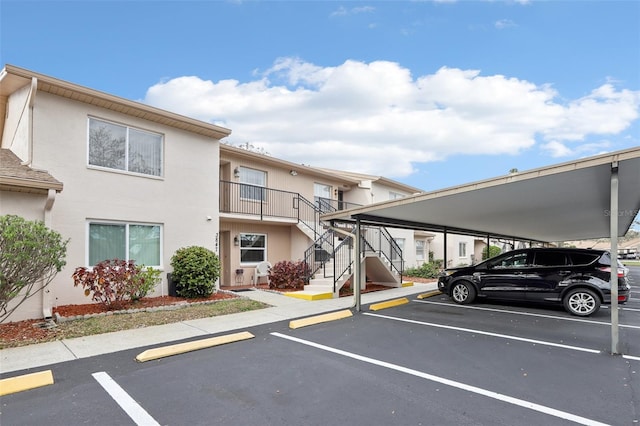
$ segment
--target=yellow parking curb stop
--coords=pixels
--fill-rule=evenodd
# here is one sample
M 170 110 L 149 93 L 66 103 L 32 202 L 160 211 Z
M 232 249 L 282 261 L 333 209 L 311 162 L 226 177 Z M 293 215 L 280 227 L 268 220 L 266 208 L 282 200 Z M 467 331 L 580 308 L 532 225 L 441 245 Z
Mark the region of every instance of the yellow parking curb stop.
M 293 329 L 316 324 L 350 317 L 353 315 L 349 309 L 341 311 L 305 318 L 297 320 L 290 321 L 289 326 L 292 330 Z
M 250 339 L 255 336 L 247 331 L 238 333 L 210 338 L 189 342 L 156 348 L 147 350 L 139 354 L 135 359 L 139 362 L 144 362 L 157 359 L 184 353 L 212 347 L 234 342 Z
M 404 304 L 409 303 L 409 300 L 406 298 L 399 298 L 401 299 L 396 299 L 384 302 L 373 304 L 370 306 L 370 310 L 376 311 L 379 310 L 397 306 Z
M 51 369 L 46 371 L 38 372 L 4 379 L 0 380 L 0 396 L 3 396 L 53 384 L 54 381 Z
M 423 299 L 431 297 L 437 295 L 442 294 L 439 290 L 435 290 L 433 291 L 421 294 L 417 296 L 417 299 Z

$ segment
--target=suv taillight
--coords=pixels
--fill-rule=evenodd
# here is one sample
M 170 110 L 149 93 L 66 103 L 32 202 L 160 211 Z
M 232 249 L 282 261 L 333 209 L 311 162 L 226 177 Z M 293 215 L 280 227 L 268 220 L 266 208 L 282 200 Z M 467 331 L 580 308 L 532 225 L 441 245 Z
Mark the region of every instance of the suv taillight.
M 618 278 L 624 278 L 625 274 L 625 272 L 622 268 L 618 268 L 617 272 Z M 600 267 L 599 270 L 604 272 L 611 273 L 611 268 L 609 267 Z

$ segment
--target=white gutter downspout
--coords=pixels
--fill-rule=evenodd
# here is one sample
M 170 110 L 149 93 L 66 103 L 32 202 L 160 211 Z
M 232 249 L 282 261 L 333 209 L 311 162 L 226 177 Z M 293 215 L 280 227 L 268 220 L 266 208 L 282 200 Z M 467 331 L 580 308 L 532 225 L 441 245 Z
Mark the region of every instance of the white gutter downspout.
M 28 130 L 28 159 L 20 164 L 27 166 L 31 166 L 33 158 L 33 110 L 35 102 L 35 97 L 37 90 L 37 78 L 32 77 L 31 83 L 31 87 L 29 95 L 27 102 L 28 110 L 28 123 L 29 121 Z
M 51 229 L 52 223 L 52 210 L 56 195 L 56 190 L 50 188 L 48 191 L 47 197 L 44 208 L 44 222 L 47 227 Z M 50 289 L 47 287 L 42 290 L 41 294 L 42 308 L 43 318 L 48 319 L 52 318 L 52 297 Z
M 613 161 L 611 165 L 611 179 L 610 183 L 611 187 L 610 200 L 610 235 L 611 247 L 610 251 L 611 263 L 610 271 L 611 315 L 611 351 L 614 355 L 620 353 L 619 342 L 618 281 L 618 263 L 617 259 L 618 253 L 618 214 L 619 210 L 618 201 L 618 188 L 619 184 L 618 171 L 618 161 Z

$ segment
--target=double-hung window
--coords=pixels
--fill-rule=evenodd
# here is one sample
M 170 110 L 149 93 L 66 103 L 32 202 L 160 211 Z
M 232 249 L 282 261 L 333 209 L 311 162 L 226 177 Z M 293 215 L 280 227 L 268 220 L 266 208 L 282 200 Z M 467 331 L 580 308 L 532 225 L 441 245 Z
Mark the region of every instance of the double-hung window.
M 331 194 L 332 186 L 320 183 L 314 183 L 314 199 L 316 204 L 322 213 L 335 211 L 336 209 L 332 207 L 332 203 Z
M 425 241 L 423 240 L 417 240 L 415 241 L 416 253 L 416 261 L 422 263 L 425 261 Z
M 267 246 L 266 242 L 267 236 L 264 234 L 256 234 L 244 233 L 240 235 L 240 253 L 241 263 L 258 263 L 267 260 L 266 250 Z
M 162 160 L 163 154 L 163 135 L 94 118 L 89 118 L 89 135 L 88 162 L 89 166 L 95 166 L 154 176 L 162 176 L 163 170 Z
M 404 250 L 405 240 L 404 238 L 395 238 L 394 240 L 398 249 L 400 250 L 399 252 L 395 250 L 392 251 L 392 260 L 400 260 L 402 259 L 401 255 Z
M 467 243 L 465 242 L 460 242 L 459 245 L 459 257 L 466 257 L 467 255 Z
M 240 191 L 240 198 L 244 200 L 257 201 L 266 201 L 266 195 L 265 191 L 266 183 L 266 172 L 259 170 L 243 167 L 239 167 L 239 180 L 241 184 Z
M 118 259 L 127 260 L 134 260 L 136 264 L 157 267 L 161 267 L 162 226 L 157 224 L 146 224 L 111 222 L 88 222 L 88 263 L 91 267 L 104 260 Z

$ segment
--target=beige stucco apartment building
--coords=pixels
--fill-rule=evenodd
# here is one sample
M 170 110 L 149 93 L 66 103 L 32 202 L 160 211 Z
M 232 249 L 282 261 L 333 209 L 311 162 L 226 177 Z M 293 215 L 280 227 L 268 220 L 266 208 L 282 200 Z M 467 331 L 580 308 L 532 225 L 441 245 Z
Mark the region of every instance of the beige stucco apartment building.
M 171 272 L 170 259 L 178 248 L 194 245 L 205 246 L 220 255 L 222 270 L 219 286 L 244 286 L 257 282 L 256 267 L 262 260 L 273 264 L 287 260 L 296 261 L 325 250 L 317 240 L 327 231 L 319 217 L 324 212 L 403 197 L 421 190 L 383 177 L 325 169 L 291 163 L 254 150 L 232 146 L 219 142 L 230 134 L 230 130 L 13 66 L 7 65 L 0 74 L 0 215 L 15 214 L 30 220 L 40 220 L 69 240 L 65 267 L 45 291 L 30 299 L 9 317 L 9 321 L 50 316 L 52 308 L 58 305 L 90 303 L 82 289 L 73 287 L 71 274 L 78 266 L 91 266 L 103 259 L 124 258 L 161 269 L 163 280 L 153 296 L 168 294 L 167 273 Z M 427 262 L 431 251 L 438 259 L 442 236 L 409 230 L 392 229 L 372 232 L 374 250 L 384 238 L 403 253 L 388 255 L 386 261 L 399 271 Z M 449 236 L 453 264 L 471 263 L 474 241 L 471 237 Z M 460 251 L 467 243 L 470 249 Z
M 71 276 L 76 267 L 90 265 L 100 258 L 135 258 L 140 263 L 166 270 L 173 254 L 180 247 L 194 245 L 215 249 L 217 236 L 219 140 L 230 134 L 229 130 L 16 67 L 7 65 L 0 75 L 0 129 L 2 136 L 3 163 L 0 167 L 0 215 L 16 214 L 31 220 L 41 220 L 69 240 L 66 265 L 43 294 L 30 298 L 8 320 L 46 317 L 57 304 L 89 303 L 81 288 L 74 288 Z M 166 280 L 156 293 L 166 295 Z

